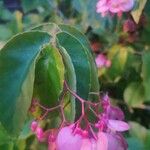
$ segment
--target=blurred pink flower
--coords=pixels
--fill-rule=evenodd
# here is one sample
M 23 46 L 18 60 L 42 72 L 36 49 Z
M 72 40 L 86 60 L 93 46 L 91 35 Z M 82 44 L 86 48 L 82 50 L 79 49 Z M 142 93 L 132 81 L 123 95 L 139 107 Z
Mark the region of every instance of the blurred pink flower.
M 98 1 L 98 2 L 96 6 L 97 9 L 96 10 L 97 13 L 101 13 L 103 17 L 104 16 L 107 14 L 107 13 L 109 9 L 108 0 L 102 0 Z
M 80 150 L 81 148 L 82 143 L 82 139 L 83 139 L 81 135 L 77 134 L 74 134 L 73 131 L 72 126 L 68 126 L 63 128 L 59 131 L 56 141 L 56 146 L 58 150 L 71 150 L 69 149 L 74 150 Z
M 97 3 L 96 7 L 96 11 L 97 13 L 101 13 L 103 17 L 104 16 L 109 12 L 114 13 L 118 13 L 119 15 L 123 13 L 121 12 L 127 12 L 131 10 L 133 8 L 134 4 L 134 0 L 99 0 Z
M 123 12 L 122 11 L 120 8 L 120 1 L 122 0 L 109 0 L 109 11 L 113 13 Z
M 35 132 L 38 126 L 38 125 L 37 121 L 32 121 L 30 128 L 32 132 Z
M 110 67 L 111 65 L 111 61 L 107 59 L 105 55 L 101 54 L 99 54 L 96 58 L 95 60 L 96 62 L 97 67 L 99 68 L 106 67 Z
M 127 12 L 131 10 L 133 8 L 134 4 L 134 0 L 120 0 L 120 8 L 123 12 Z

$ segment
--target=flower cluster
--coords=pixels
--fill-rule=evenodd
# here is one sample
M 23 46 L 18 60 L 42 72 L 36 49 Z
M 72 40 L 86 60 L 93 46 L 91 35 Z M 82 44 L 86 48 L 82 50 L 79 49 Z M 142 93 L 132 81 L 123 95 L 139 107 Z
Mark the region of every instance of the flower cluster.
M 124 120 L 124 114 L 121 110 L 120 108 L 112 106 L 110 102 L 110 99 L 106 93 L 101 99 L 102 100 L 97 102 L 93 102 L 87 101 L 81 98 L 75 93 L 69 89 L 68 85 L 66 83 L 67 90 L 81 102 L 82 108 L 82 113 L 79 119 L 77 120 L 73 123 L 63 122 L 60 127 L 59 129 L 51 129 L 44 132 L 42 128 L 39 125 L 37 121 L 33 121 L 31 125 L 31 129 L 35 134 L 39 142 L 47 142 L 48 144 L 48 150 L 71 150 L 69 149 L 76 150 L 126 150 L 127 148 L 127 144 L 122 134 L 122 132 L 129 130 L 129 126 L 126 122 L 122 121 Z M 95 117 L 95 121 L 93 122 L 89 121 L 88 116 L 87 116 L 89 111 L 91 111 Z M 59 107 L 54 107 L 57 108 L 61 108 L 59 104 Z M 65 120 L 64 118 L 63 116 L 63 120 Z M 52 107 L 51 109 L 48 110 L 52 110 Z
M 96 8 L 97 13 L 101 13 L 102 16 L 104 16 L 108 13 L 110 12 L 111 13 L 117 13 L 119 15 L 123 13 L 123 12 L 127 12 L 131 10 L 133 8 L 134 4 L 134 0 L 99 0 L 96 6 L 97 10 Z

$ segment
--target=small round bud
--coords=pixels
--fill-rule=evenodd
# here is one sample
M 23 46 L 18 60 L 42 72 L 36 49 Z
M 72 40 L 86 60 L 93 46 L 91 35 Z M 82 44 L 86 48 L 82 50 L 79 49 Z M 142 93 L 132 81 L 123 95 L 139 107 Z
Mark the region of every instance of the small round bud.
M 31 124 L 30 129 L 31 127 L 32 132 L 35 132 L 38 126 L 38 122 L 37 121 L 33 121 Z

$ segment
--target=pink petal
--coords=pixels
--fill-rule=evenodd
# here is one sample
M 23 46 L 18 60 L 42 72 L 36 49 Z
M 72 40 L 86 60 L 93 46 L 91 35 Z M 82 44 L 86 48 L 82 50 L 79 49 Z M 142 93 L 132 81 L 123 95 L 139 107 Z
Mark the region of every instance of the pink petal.
M 96 143 L 94 139 L 83 139 L 82 144 L 82 146 L 80 150 L 95 150 L 96 148 Z
M 123 120 L 124 118 L 124 114 L 122 110 L 118 107 L 113 106 L 109 106 L 111 107 L 108 107 L 106 111 L 107 115 L 110 120 Z
M 98 1 L 98 2 L 96 6 L 96 12 L 99 13 L 103 13 L 108 11 L 109 7 L 107 3 L 107 0 L 102 0 Z
M 98 135 L 97 146 L 97 150 L 108 150 L 108 139 L 106 135 L 107 134 L 103 132 L 99 132 Z
M 65 127 L 60 130 L 58 134 L 56 142 L 57 146 L 57 149 L 60 150 L 71 150 L 69 149 L 74 150 L 80 150 L 82 143 L 82 138 L 79 134 L 75 134 L 75 136 L 72 132 L 72 130 L 71 126 L 67 126 L 69 127 Z
M 117 135 L 113 134 L 110 134 L 106 133 L 106 134 L 108 141 L 108 149 L 106 150 L 126 150 L 126 149 L 122 144 L 120 140 L 120 139 L 117 138 Z
M 121 121 L 117 120 L 109 120 L 108 123 L 108 128 L 110 128 L 112 130 L 121 132 L 129 130 L 130 127 L 129 126 L 126 122 Z
M 105 6 L 97 8 L 96 12 L 98 13 L 107 12 L 109 8 L 108 6 Z
M 99 0 L 96 5 L 96 7 L 101 7 L 105 5 L 107 5 L 107 0 Z
M 121 11 L 120 6 L 120 0 L 110 0 L 109 3 L 109 11 L 113 13 L 117 13 Z
M 129 11 L 133 8 L 134 4 L 134 0 L 123 0 L 122 5 L 121 3 L 120 9 L 125 12 Z

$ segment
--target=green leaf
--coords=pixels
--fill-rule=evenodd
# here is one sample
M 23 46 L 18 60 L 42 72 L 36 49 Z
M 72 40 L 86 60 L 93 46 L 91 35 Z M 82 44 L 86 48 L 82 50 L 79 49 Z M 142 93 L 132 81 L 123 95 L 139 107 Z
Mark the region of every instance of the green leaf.
M 20 34 L 14 37 L 4 46 L 0 52 L 0 107 L 0 120 L 2 124 L 8 132 L 9 134 L 14 135 L 18 135 L 19 131 L 22 129 L 24 122 L 26 118 L 27 112 L 31 103 L 32 96 L 33 92 L 34 76 L 36 59 L 40 52 L 42 46 L 50 41 L 50 37 L 47 33 L 43 32 L 35 32 L 31 31 L 33 32 L 28 32 Z
M 136 23 L 138 24 L 143 10 L 146 4 L 147 0 L 136 0 L 136 5 L 135 9 L 131 12 L 133 18 Z
M 84 48 L 76 38 L 69 34 L 65 32 L 61 32 L 57 34 L 57 37 L 60 45 L 65 48 L 71 59 L 74 66 L 76 75 L 77 83 L 77 94 L 82 97 L 82 98 L 87 100 L 89 95 L 91 82 L 92 82 L 90 76 L 91 78 L 91 72 L 89 60 L 87 53 L 87 49 Z M 78 116 L 81 113 L 79 108 L 80 106 L 80 105 L 77 101 L 77 106 L 76 110 L 78 110 Z
M 90 46 L 90 44 L 85 35 L 75 28 L 69 25 L 61 24 L 57 26 L 63 31 L 67 32 L 78 39 L 83 46 L 87 48 L 87 51 L 88 49 L 91 53 L 92 52 Z
M 90 76 L 90 67 L 87 52 L 77 39 L 75 38 L 71 35 L 67 33 L 63 32 L 57 34 L 57 37 L 60 45 L 65 48 L 67 52 L 70 56 L 74 66 L 76 74 L 77 81 L 77 85 L 78 89 L 77 88 L 78 93 L 82 98 L 87 99 L 88 97 L 90 86 L 90 81 L 91 83 Z M 82 77 L 81 75 L 82 73 Z
M 144 102 L 145 98 L 144 92 L 144 88 L 141 82 L 133 82 L 132 84 L 131 82 L 125 90 L 124 93 L 124 99 L 129 106 L 133 107 L 137 107 L 139 106 Z
M 83 35 L 80 31 L 73 27 L 68 25 L 59 25 L 60 29 L 66 32 L 67 32 L 79 40 L 82 45 L 86 50 L 87 48 L 87 53 L 89 58 L 91 69 L 91 79 L 93 82 L 91 83 L 90 92 L 99 93 L 99 83 L 98 78 L 96 65 L 94 59 L 93 55 L 92 57 L 92 52 L 89 41 L 87 39 L 84 34 Z M 92 95 L 92 93 L 89 97 L 89 99 L 96 100 L 98 100 L 99 97 L 95 95 Z
M 65 67 L 65 78 L 70 88 L 74 91 L 76 91 L 76 77 L 75 70 L 70 57 L 67 52 L 64 48 L 59 46 L 60 51 L 63 57 L 63 59 Z M 75 118 L 75 100 L 74 96 L 68 93 L 67 103 L 68 103 L 69 100 L 70 102 L 67 106 L 67 108 L 65 108 L 65 113 L 67 117 L 68 120 L 73 121 Z
M 1 141 L 0 139 L 0 145 L 8 143 L 10 140 L 11 139 L 4 127 L 3 127 L 1 123 L 0 124 L 0 137 Z
M 46 106 L 55 106 L 57 105 L 60 94 L 61 93 L 63 89 L 64 77 L 64 66 L 63 61 L 58 49 L 52 46 L 48 45 L 46 45 L 42 50 L 41 54 L 36 66 L 35 77 L 35 85 L 34 90 L 35 94 L 34 96 L 39 98 L 42 104 L 43 104 Z
M 142 68 L 142 73 L 143 83 L 145 90 L 145 96 L 146 100 L 150 100 L 150 65 L 149 67 L 150 61 L 150 51 L 148 51 L 144 53 L 142 60 L 143 61 Z

